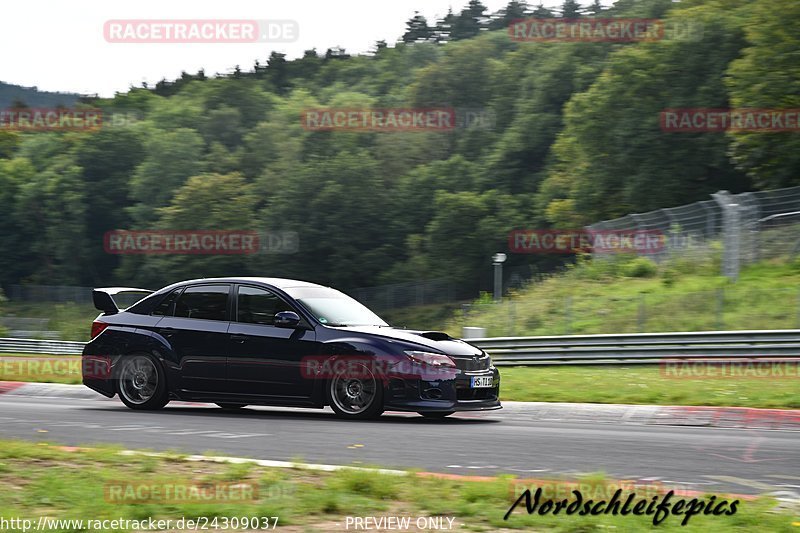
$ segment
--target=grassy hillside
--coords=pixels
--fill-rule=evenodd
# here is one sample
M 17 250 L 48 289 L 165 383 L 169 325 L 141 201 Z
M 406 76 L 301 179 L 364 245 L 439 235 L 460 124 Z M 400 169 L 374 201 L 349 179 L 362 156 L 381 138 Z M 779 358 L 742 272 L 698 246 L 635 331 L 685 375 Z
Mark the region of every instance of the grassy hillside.
M 721 276 L 718 256 L 701 260 L 680 258 L 657 265 L 649 259 L 618 256 L 604 261 L 581 260 L 563 274 L 535 284 L 496 303 L 486 296 L 474 302 L 468 312 L 457 311 L 443 326 L 451 335 L 460 335 L 462 326 L 486 327 L 488 336 L 545 335 L 679 331 L 800 328 L 800 260 L 764 262 L 745 268 L 736 284 Z

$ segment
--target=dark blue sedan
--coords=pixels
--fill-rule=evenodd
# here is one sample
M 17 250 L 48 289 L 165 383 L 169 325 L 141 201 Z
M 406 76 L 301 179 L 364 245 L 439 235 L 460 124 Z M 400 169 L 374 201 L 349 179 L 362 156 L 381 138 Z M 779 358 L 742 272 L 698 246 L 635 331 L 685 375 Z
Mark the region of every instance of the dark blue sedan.
M 499 410 L 499 374 L 486 352 L 442 332 L 395 329 L 356 300 L 332 288 L 297 280 L 251 277 L 202 279 L 180 282 L 155 292 L 126 288 L 100 288 L 93 291 L 94 304 L 102 312 L 92 325 L 92 338 L 83 351 L 83 384 L 108 397 L 116 395 L 131 409 L 159 409 L 172 399 L 215 403 L 228 410 L 251 405 L 267 405 L 322 408 L 328 404 L 337 415 L 349 418 L 377 417 L 385 410 L 413 411 L 429 417 L 443 417 L 458 411 Z M 124 296 L 147 294 L 125 310 L 118 309 Z

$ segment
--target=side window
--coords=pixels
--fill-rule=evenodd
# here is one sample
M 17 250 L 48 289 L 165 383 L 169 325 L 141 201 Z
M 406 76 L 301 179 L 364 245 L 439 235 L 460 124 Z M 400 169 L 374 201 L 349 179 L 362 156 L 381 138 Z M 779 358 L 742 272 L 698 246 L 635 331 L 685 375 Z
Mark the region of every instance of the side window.
M 176 301 L 174 317 L 178 317 L 223 321 L 227 319 L 227 306 L 229 289 L 229 285 L 200 285 L 186 288 Z
M 267 325 L 273 325 L 274 321 L 274 315 L 281 311 L 292 310 L 292 308 L 277 296 L 268 290 L 253 287 L 239 286 L 238 291 L 237 322 Z
M 165 297 L 154 309 L 151 314 L 155 316 L 173 316 L 175 308 L 174 305 L 177 297 L 183 288 L 180 288 L 175 290 Z

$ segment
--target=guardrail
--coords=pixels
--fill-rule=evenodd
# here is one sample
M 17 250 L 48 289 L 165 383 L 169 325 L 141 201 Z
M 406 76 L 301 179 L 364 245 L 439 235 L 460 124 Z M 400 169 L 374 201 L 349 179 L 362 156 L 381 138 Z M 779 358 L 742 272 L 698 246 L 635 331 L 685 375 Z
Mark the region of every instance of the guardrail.
M 586 364 L 653 364 L 666 359 L 707 359 L 716 360 L 756 358 L 762 360 L 768 359 L 783 360 L 787 358 L 800 358 L 800 330 L 758 330 L 754 331 L 729 331 L 619 334 L 530 337 L 502 337 L 467 339 L 470 343 L 487 351 L 498 366 L 560 365 Z M 79 342 L 26 339 L 2 338 L 0 342 L 0 353 L 23 353 L 69 355 L 79 355 L 85 343 Z
M 85 342 L 51 340 L 12 338 L 0 338 L 0 353 L 44 354 L 63 355 L 81 355 Z
M 651 364 L 667 359 L 707 359 L 716 360 L 757 358 L 761 360 L 800 357 L 800 330 L 756 330 L 752 331 L 725 331 L 591 335 L 535 337 L 500 337 L 476 339 L 468 339 L 469 342 L 487 351 L 498 366 L 573 364 Z

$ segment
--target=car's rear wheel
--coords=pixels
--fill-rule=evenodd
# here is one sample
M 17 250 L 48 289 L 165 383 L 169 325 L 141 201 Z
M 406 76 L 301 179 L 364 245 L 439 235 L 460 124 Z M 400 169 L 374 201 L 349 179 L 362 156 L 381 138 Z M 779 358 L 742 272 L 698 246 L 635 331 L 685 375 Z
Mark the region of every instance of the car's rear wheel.
M 229 403 L 221 403 L 217 402 L 216 405 L 217 405 L 223 409 L 230 410 L 235 410 L 243 408 L 247 406 L 247 404 Z
M 344 418 L 361 419 L 377 417 L 383 412 L 383 388 L 380 382 L 366 365 L 358 364 L 356 365 L 348 365 L 348 369 L 337 372 L 327 384 L 327 393 L 329 405 L 337 415 Z
M 419 414 L 426 418 L 433 419 L 441 419 L 454 414 L 454 411 L 438 411 L 434 412 L 420 412 Z
M 144 410 L 152 410 L 159 409 L 168 403 L 165 374 L 159 362 L 151 356 L 146 354 L 136 354 L 129 356 L 123 357 L 118 375 L 118 392 L 123 403 L 131 409 Z

